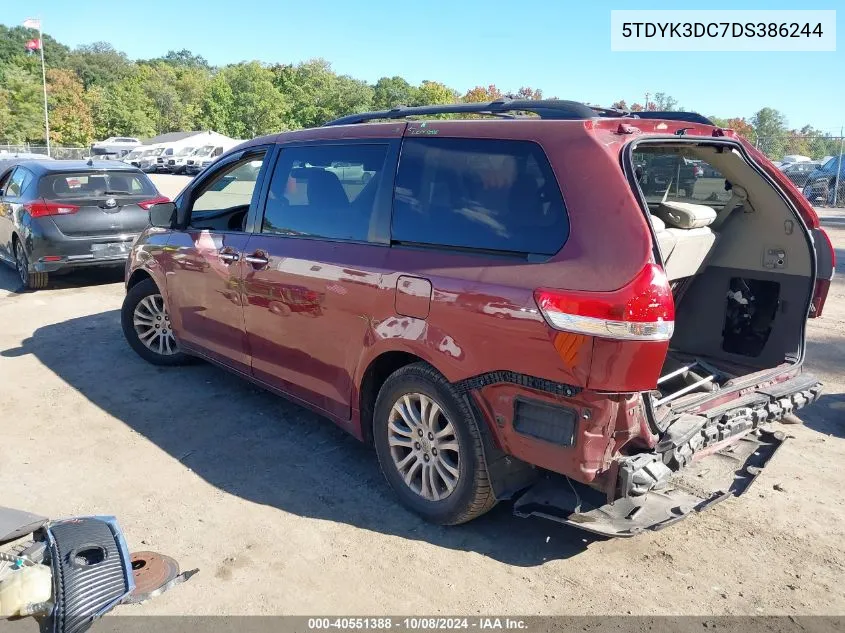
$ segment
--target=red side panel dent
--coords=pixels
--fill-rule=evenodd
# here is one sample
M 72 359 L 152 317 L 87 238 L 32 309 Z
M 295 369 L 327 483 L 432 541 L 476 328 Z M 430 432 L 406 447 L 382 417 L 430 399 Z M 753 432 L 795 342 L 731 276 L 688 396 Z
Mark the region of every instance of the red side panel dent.
M 511 385 L 500 384 L 486 387 L 474 393 L 474 398 L 496 443 L 504 452 L 533 465 L 568 476 L 583 483 L 595 483 L 599 475 L 611 468 L 614 458 L 623 446 L 631 442 L 646 448 L 653 447 L 657 440 L 648 429 L 639 394 L 629 396 L 611 395 L 583 391 L 571 398 L 558 397 L 541 391 L 529 390 Z M 517 396 L 572 410 L 576 416 L 574 442 L 572 446 L 559 445 L 519 433 L 513 428 L 515 400 Z

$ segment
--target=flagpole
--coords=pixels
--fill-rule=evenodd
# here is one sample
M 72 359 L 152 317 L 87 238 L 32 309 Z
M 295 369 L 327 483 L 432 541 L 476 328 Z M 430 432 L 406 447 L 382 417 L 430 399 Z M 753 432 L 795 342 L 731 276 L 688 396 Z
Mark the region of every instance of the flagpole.
M 40 17 L 38 18 L 39 26 L 39 45 L 41 60 L 44 107 L 45 123 L 47 152 L 47 156 L 51 158 L 51 150 L 49 134 L 50 134 L 48 111 L 48 103 L 46 81 L 46 74 L 44 58 L 44 43 Z

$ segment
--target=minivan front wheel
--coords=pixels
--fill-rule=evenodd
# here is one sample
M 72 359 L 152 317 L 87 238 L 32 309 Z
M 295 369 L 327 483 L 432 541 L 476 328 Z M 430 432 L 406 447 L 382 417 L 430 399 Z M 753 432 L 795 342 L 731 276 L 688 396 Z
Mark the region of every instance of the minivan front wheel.
M 181 352 L 174 337 L 169 314 L 163 297 L 154 281 L 148 278 L 138 283 L 129 290 L 124 300 L 121 312 L 121 323 L 125 337 L 132 348 L 143 358 L 149 362 L 158 365 L 176 365 L 183 364 L 190 360 L 189 356 Z
M 488 511 L 496 502 L 491 488 L 483 452 L 482 437 L 468 405 L 442 376 L 426 363 L 416 363 L 399 369 L 386 380 L 380 391 L 376 402 L 373 425 L 373 438 L 383 474 L 404 505 L 430 522 L 445 525 L 464 523 Z

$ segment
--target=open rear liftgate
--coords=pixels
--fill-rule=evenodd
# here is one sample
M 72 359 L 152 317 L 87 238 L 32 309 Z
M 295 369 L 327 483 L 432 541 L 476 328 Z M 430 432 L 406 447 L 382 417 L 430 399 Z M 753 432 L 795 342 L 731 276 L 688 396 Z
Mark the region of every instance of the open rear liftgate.
M 713 409 L 702 416 L 683 416 L 667 429 L 655 452 L 631 457 L 628 463 L 643 462 L 644 471 L 656 465 L 665 471 L 665 465 L 673 472 L 656 487 L 640 495 L 627 495 L 609 504 L 605 493 L 558 474 L 549 473 L 525 492 L 514 504 L 514 513 L 520 517 L 538 516 L 575 526 L 604 536 L 631 537 L 647 529 L 658 530 L 732 496 L 739 496 L 749 487 L 785 440 L 783 433 L 758 428 L 816 400 L 821 393 L 821 384 L 811 375 L 803 374 L 788 381 L 755 391 L 730 404 L 730 410 Z M 627 478 L 641 474 L 638 469 L 628 473 L 620 468 L 620 489 L 629 490 Z

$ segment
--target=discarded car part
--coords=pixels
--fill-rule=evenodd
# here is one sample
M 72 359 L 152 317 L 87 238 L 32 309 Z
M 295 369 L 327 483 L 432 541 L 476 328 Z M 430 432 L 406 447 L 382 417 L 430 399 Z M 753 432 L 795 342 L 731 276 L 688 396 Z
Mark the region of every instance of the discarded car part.
M 159 594 L 191 577 L 197 570 L 178 574 L 178 564 L 171 558 L 145 551 L 143 578 L 150 578 L 143 594 L 132 597 L 136 577 L 124 538 L 115 518 L 106 516 L 80 517 L 55 521 L 23 511 L 0 507 L 0 543 L 10 543 L 5 551 L 0 551 L 0 618 L 37 617 L 44 633 L 83 633 L 98 618 L 122 602 L 140 602 Z
M 135 587 L 126 543 L 114 517 L 84 517 L 52 522 L 46 529 L 54 572 L 55 581 L 54 610 L 50 617 L 52 626 L 48 627 L 55 633 L 79 633 L 87 629 L 95 619 L 99 618 L 123 600 Z
M 538 516 L 584 529 L 607 537 L 631 537 L 645 530 L 659 530 L 684 518 L 694 511 L 699 512 L 732 496 L 738 496 L 747 490 L 786 438 L 781 432 L 761 431 L 749 434 L 737 442 L 714 452 L 708 457 L 706 464 L 696 461 L 667 480 L 664 490 L 652 490 L 640 497 L 625 497 L 608 504 L 601 492 L 560 475 L 550 474 L 527 491 L 514 505 L 514 513 L 521 517 Z
M 45 517 L 24 511 L 0 506 L 0 544 L 10 542 L 35 531 L 47 523 L 48 519 Z
M 32 564 L 25 565 L 10 555 L 10 560 L 0 560 L 0 618 L 19 617 L 33 614 L 39 610 L 36 605 L 42 605 L 50 600 L 52 593 L 52 574 L 49 566 Z
M 170 557 L 153 551 L 142 551 L 131 554 L 131 565 L 136 587 L 121 603 L 126 604 L 139 604 L 160 595 L 174 586 L 187 580 L 199 571 L 198 569 L 190 570 L 180 574 L 178 562 Z

